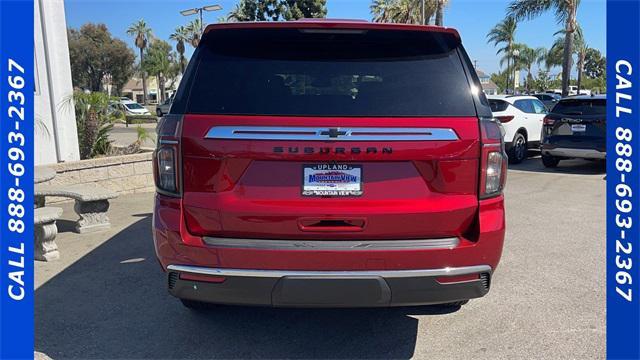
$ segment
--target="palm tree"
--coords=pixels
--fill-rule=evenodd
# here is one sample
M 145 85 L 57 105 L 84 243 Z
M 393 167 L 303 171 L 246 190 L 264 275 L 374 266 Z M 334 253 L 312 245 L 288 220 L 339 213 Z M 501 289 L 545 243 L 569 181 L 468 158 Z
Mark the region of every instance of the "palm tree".
M 139 49 L 140 55 L 140 64 L 142 64 L 144 55 L 144 50 L 147 46 L 148 40 L 152 35 L 152 31 L 151 30 L 143 19 L 140 20 L 131 24 L 127 30 L 127 34 L 135 38 L 135 46 Z M 147 95 L 146 80 L 144 70 L 142 70 L 141 75 L 142 79 L 143 91 L 143 103 L 146 104 L 147 102 Z
M 577 9 L 581 0 L 512 0 L 508 8 L 508 14 L 519 20 L 524 18 L 531 19 L 536 17 L 549 10 L 553 10 L 559 23 L 564 23 L 564 31 L 565 31 L 562 68 L 562 95 L 567 96 L 569 92 L 570 75 L 572 63 L 573 45 L 577 22 Z
M 546 49 L 542 48 L 538 48 L 534 49 L 527 46 L 523 44 L 517 44 L 519 49 L 519 54 L 518 61 L 521 67 L 527 71 L 526 90 L 528 94 L 530 90 L 530 85 L 533 79 L 532 72 L 532 68 L 534 64 L 539 64 L 543 62 L 546 54 Z
M 507 70 L 509 70 L 511 61 L 513 54 L 517 24 L 516 19 L 512 17 L 508 17 L 491 29 L 487 35 L 488 41 L 496 46 L 503 43 L 503 46 L 497 50 L 497 54 L 505 54 L 507 65 Z M 510 71 L 507 71 L 507 84 L 504 90 L 508 90 L 510 82 Z
M 200 20 L 196 18 L 192 21 L 186 26 L 186 29 L 188 33 L 188 39 L 190 44 L 195 48 L 197 47 L 200 41 L 201 37 L 201 33 L 202 25 Z
M 392 6 L 393 0 L 374 0 L 371 6 L 370 5 L 370 10 L 373 16 L 372 19 L 373 22 L 380 22 L 384 23 L 388 22 L 392 22 L 391 13 Z
M 558 66 L 562 66 L 563 56 L 564 37 L 558 37 L 554 42 L 548 52 L 545 58 L 545 66 L 549 69 Z
M 374 0 L 370 8 L 373 22 L 381 22 L 400 23 L 415 24 L 428 23 L 430 18 L 436 13 L 437 3 L 443 0 L 425 0 L 424 7 L 424 20 L 423 17 L 422 0 Z
M 227 14 L 225 23 L 226 22 L 236 22 L 249 21 L 249 18 L 245 13 L 240 3 L 237 3 L 233 9 Z
M 436 4 L 435 21 L 435 25 L 442 26 L 443 26 L 443 18 L 444 8 L 447 4 L 448 0 L 434 0 L 437 2 Z
M 553 34 L 557 36 L 545 59 L 547 68 L 555 66 L 561 66 L 563 63 L 563 58 L 566 34 L 566 30 L 562 29 Z M 579 24 L 576 23 L 574 35 L 574 48 L 572 54 L 576 55 L 578 59 L 578 82 L 581 83 L 582 77 L 582 70 L 584 67 L 584 62 L 588 48 L 585 43 L 582 30 Z M 571 71 L 573 65 L 573 59 L 571 59 L 571 66 L 568 71 Z
M 587 52 L 589 48 L 585 41 L 582 30 L 578 27 L 574 35 L 574 51 L 577 57 L 577 63 L 576 61 L 577 69 L 577 74 L 578 76 L 577 81 L 578 93 L 580 92 L 585 62 Z
M 185 69 L 185 63 L 186 63 L 184 55 L 185 51 L 185 42 L 189 42 L 189 31 L 183 26 L 178 26 L 170 36 L 170 40 L 176 41 L 176 49 L 179 55 L 179 62 L 181 74 L 183 74 Z

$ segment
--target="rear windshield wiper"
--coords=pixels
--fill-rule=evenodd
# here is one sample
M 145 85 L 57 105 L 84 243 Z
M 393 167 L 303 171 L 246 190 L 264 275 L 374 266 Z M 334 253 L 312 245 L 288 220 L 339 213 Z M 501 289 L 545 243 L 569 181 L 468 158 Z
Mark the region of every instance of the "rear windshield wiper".
M 566 112 L 563 114 L 568 115 L 581 115 L 584 113 L 580 111 L 574 111 L 572 112 Z

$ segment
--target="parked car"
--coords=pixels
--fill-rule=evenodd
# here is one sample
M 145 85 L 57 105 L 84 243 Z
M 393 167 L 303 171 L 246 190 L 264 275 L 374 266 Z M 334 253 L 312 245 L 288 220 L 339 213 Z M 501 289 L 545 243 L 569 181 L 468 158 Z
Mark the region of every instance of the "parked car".
M 156 254 L 167 277 L 168 291 L 190 308 L 209 303 L 304 307 L 377 307 L 432 304 L 462 305 L 469 299 L 486 295 L 501 255 L 505 231 L 503 188 L 507 174 L 500 124 L 494 119 L 484 94 L 477 76 L 456 30 L 441 27 L 326 20 L 316 21 L 209 24 L 185 74 L 168 115 L 160 119 L 154 165 L 156 189 L 153 226 Z
M 583 89 L 582 88 L 579 92 L 577 86 L 571 85 L 568 90 L 568 96 L 581 95 L 591 95 L 591 90 Z M 546 91 L 548 92 L 555 93 L 561 95 L 562 95 L 562 89 L 555 89 L 551 91 Z
M 556 167 L 561 160 L 569 158 L 600 159 L 606 159 L 606 95 L 600 95 L 587 96 L 582 95 L 562 99 L 545 118 L 541 146 L 543 164 L 547 167 Z
M 124 111 L 125 115 L 151 115 L 150 111 L 139 103 L 129 100 L 122 100 L 118 102 L 118 106 L 120 110 Z
M 537 93 L 531 95 L 533 96 L 540 100 L 545 106 L 548 110 L 551 110 L 556 103 L 562 98 L 561 95 L 553 93 Z
M 158 104 L 156 107 L 156 116 L 161 117 L 165 114 L 169 113 L 170 108 L 173 101 L 173 97 L 169 97 L 169 98 L 165 100 L 162 104 Z
M 507 153 L 509 157 L 509 162 L 516 164 L 521 162 L 527 157 L 529 149 L 539 149 L 543 119 L 547 113 L 547 110 L 543 103 L 535 97 L 531 96 L 512 96 L 497 95 L 493 96 L 489 96 L 489 103 L 494 116 L 501 122 L 505 132 L 504 140 Z

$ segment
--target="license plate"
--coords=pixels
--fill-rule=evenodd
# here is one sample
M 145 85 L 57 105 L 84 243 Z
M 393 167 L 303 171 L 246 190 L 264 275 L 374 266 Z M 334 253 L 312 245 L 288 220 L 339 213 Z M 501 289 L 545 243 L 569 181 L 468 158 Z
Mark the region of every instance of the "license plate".
M 572 132 L 585 132 L 586 130 L 586 125 L 582 124 L 572 124 L 571 127 Z
M 334 164 L 307 164 L 303 165 L 303 179 L 302 196 L 358 196 L 362 195 L 362 165 L 340 164 Z

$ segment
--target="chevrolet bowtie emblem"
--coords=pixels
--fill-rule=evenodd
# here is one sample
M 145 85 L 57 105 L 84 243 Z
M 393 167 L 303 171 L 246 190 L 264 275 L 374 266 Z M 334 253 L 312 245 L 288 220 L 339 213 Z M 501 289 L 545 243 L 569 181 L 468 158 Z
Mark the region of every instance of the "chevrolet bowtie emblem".
M 337 128 L 331 128 L 327 130 L 321 132 L 320 135 L 327 135 L 331 138 L 336 138 L 339 136 L 346 135 L 347 133 L 346 131 L 342 131 Z

